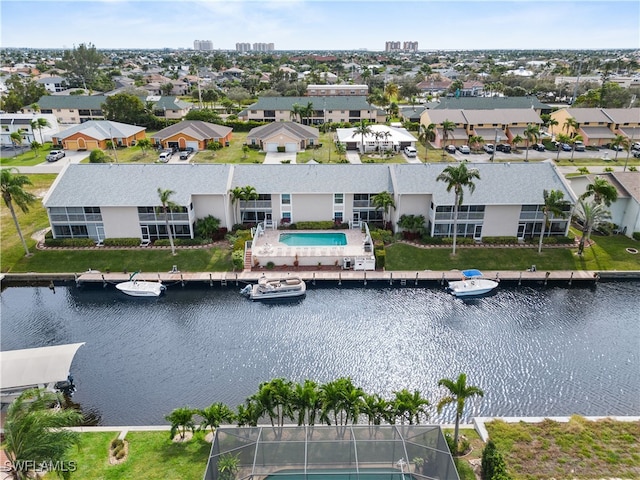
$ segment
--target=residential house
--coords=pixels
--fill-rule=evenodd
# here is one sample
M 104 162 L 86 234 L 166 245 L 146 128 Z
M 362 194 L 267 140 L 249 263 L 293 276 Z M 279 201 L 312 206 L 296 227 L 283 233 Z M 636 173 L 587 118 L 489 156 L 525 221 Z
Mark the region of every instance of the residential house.
M 308 119 L 303 117 L 303 123 L 320 124 L 331 122 L 346 122 L 357 123 L 363 120 L 376 123 L 383 123 L 386 119 L 386 112 L 369 103 L 366 96 L 348 96 L 320 96 L 311 98 L 306 96 L 300 97 L 259 97 L 258 102 L 254 103 L 238 114 L 241 120 L 251 120 L 267 122 L 292 120 L 292 111 L 295 104 L 305 107 L 311 102 L 313 108 L 313 115 Z
M 224 147 L 229 146 L 232 135 L 232 128 L 203 121 L 186 120 L 164 128 L 151 136 L 152 143 L 159 148 L 169 148 L 175 150 L 184 150 L 191 147 L 194 151 L 205 150 L 210 142 L 218 142 Z
M 259 127 L 253 128 L 249 133 L 246 140 L 248 145 L 253 146 L 257 146 L 262 150 L 268 152 L 277 152 L 279 148 L 287 152 L 296 152 L 301 151 L 318 144 L 319 132 L 317 128 L 299 124 L 294 122 L 274 122 Z
M 28 145 L 35 141 L 42 143 L 50 141 L 53 134 L 57 133 L 59 129 L 55 116 L 49 114 L 35 113 L 2 113 L 0 117 L 1 138 L 0 143 L 3 146 L 13 146 L 14 144 L 11 138 L 11 134 L 17 132 L 21 134 L 22 138 L 22 145 Z M 33 129 L 31 123 L 39 118 L 43 118 L 47 120 L 50 126 L 39 129 Z
M 105 150 L 110 147 L 107 142 L 112 142 L 113 146 L 122 147 L 126 147 L 133 146 L 139 140 L 146 138 L 146 127 L 135 126 L 113 121 L 101 120 L 91 120 L 64 130 L 52 136 L 53 145 L 60 146 L 66 150 L 88 150 L 101 149 Z
M 65 78 L 57 76 L 45 76 L 47 77 L 42 77 L 37 80 L 36 79 L 36 83 L 42 84 L 48 92 L 54 93 L 58 93 L 63 91 L 68 88 L 68 84 Z
M 425 229 L 431 236 L 451 236 L 455 195 L 446 191 L 446 184 L 436 179 L 447 165 L 377 164 L 321 165 L 303 164 L 279 165 L 227 164 L 70 164 L 65 166 L 43 201 L 48 214 L 54 238 L 91 238 L 97 241 L 107 238 L 136 237 L 147 240 L 167 237 L 164 215 L 159 209 L 158 186 L 174 191 L 172 200 L 179 208 L 169 213 L 169 222 L 177 237 L 194 238 L 196 221 L 209 215 L 219 218 L 221 227 L 231 228 L 238 220 L 237 211 L 246 223 L 259 222 L 269 218 L 283 219 L 289 222 L 332 220 L 343 222 L 355 220 L 379 224 L 383 213 L 372 204 L 375 195 L 386 190 L 393 195 L 397 207 L 391 211 L 391 220 L 395 225 L 402 215 L 424 215 Z M 560 190 L 570 203 L 575 203 L 576 197 L 552 162 L 502 164 L 485 163 L 473 164 L 480 174 L 474 193 L 465 195 L 458 222 L 459 235 L 477 239 L 489 236 L 535 237 L 541 232 L 543 221 L 543 190 Z M 248 185 L 255 188 L 259 198 L 249 201 L 234 201 L 229 191 Z M 568 218 L 553 218 L 547 232 L 560 235 L 568 234 L 569 222 Z
M 583 108 L 564 108 L 552 113 L 551 118 L 559 122 L 549 130 L 555 135 L 561 133 L 571 135 L 575 134 L 582 135 L 585 145 L 598 147 L 610 144 L 617 135 L 621 135 L 630 140 L 640 137 L 640 107 L 623 109 Z M 576 127 L 572 127 L 567 124 L 568 119 L 575 121 Z
M 618 198 L 608 209 L 611 214 L 611 222 L 616 225 L 619 232 L 631 238 L 634 232 L 640 232 L 640 172 L 610 172 L 596 175 L 584 175 L 573 177 L 569 179 L 571 187 L 577 196 L 580 196 L 586 192 L 588 185 L 593 183 L 594 179 L 598 177 L 605 179 L 616 188 L 618 194 Z
M 486 110 L 503 109 L 533 109 L 538 115 L 545 114 L 549 114 L 553 111 L 551 106 L 543 103 L 534 96 L 510 97 L 501 97 L 493 96 L 491 97 L 445 97 L 441 98 L 436 102 L 429 103 L 429 108 L 436 109 Z
M 341 96 L 345 95 L 350 96 L 364 96 L 368 95 L 368 85 L 307 85 L 307 96 L 334 96 L 336 95 Z
M 347 150 L 356 150 L 362 153 L 367 153 L 379 151 L 391 151 L 398 152 L 407 146 L 415 147 L 417 139 L 404 128 L 381 125 L 369 125 L 370 133 L 363 135 L 357 132 L 357 128 L 340 128 L 336 129 L 336 137 L 338 142 L 343 144 Z
M 420 123 L 424 125 L 425 127 L 432 123 L 436 125 L 435 139 L 432 143 L 438 148 L 442 148 L 446 145 L 453 145 L 460 146 L 468 143 L 469 134 L 467 128 L 468 122 L 462 110 L 433 110 L 425 109 L 420 118 Z M 446 143 L 445 140 L 445 133 L 441 125 L 446 121 L 454 123 L 454 130 L 446 132 Z

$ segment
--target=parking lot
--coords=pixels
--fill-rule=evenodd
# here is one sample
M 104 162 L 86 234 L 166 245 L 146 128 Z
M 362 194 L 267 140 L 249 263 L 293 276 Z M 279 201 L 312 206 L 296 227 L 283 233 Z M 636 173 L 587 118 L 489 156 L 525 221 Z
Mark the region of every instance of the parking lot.
M 581 152 L 577 151 L 573 153 L 573 159 L 588 159 L 613 160 L 616 155 L 616 151 L 604 148 L 596 151 L 592 150 L 588 150 Z M 479 153 L 462 154 L 458 151 L 454 154 L 447 154 L 458 161 L 479 162 L 487 162 L 491 160 L 491 155 L 483 151 Z M 512 161 L 516 162 L 525 161 L 526 153 L 525 149 L 520 149 L 517 153 L 511 152 L 512 153 L 495 152 L 494 161 Z M 553 151 L 547 151 L 541 152 L 529 149 L 528 160 L 533 161 L 539 161 L 549 159 L 555 160 L 559 152 Z M 559 159 L 569 160 L 572 156 L 572 152 L 568 152 L 560 151 Z M 624 160 L 627 156 L 627 151 L 620 151 L 618 154 L 618 160 Z

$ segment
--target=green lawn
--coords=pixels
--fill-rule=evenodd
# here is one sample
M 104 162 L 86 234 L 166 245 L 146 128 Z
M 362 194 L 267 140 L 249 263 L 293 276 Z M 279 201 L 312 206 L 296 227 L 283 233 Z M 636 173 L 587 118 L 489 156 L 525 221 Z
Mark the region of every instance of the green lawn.
M 508 472 L 514 480 L 540 480 L 554 478 L 591 479 L 602 478 L 640 478 L 640 453 L 638 449 L 640 442 L 640 422 L 617 422 L 609 419 L 595 422 L 590 421 L 578 416 L 573 416 L 569 423 L 560 423 L 549 420 L 533 424 L 521 422 L 516 424 L 494 421 L 486 424 L 490 437 L 504 457 Z
M 32 166 L 37 165 L 46 161 L 46 156 L 51 149 L 52 145 L 50 142 L 46 142 L 43 147 L 36 152 L 31 150 L 26 150 L 22 153 L 12 158 L 0 158 L 0 166 L 4 168 L 7 167 L 13 167 Z
M 76 462 L 77 470 L 71 477 L 86 480 L 135 480 L 140 479 L 185 480 L 202 480 L 212 444 L 203 441 L 203 433 L 197 432 L 193 440 L 182 444 L 170 442 L 169 432 L 129 432 L 125 438 L 129 443 L 129 455 L 123 463 L 116 465 L 109 465 L 108 454 L 110 441 L 117 437 L 117 432 L 107 432 L 105 433 L 82 433 L 80 447 L 69 452 L 69 460 Z M 46 475 L 45 480 L 53 480 L 58 477 L 54 475 Z

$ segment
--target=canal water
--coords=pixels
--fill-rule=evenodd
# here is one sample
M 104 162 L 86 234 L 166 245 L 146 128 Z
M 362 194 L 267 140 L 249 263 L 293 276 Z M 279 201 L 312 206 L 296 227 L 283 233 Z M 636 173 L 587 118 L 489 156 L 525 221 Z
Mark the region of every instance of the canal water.
M 445 393 L 436 383 L 442 378 L 456 378 L 461 371 L 467 373 L 469 383 L 483 388 L 485 397 L 468 402 L 464 417 L 479 416 L 640 415 L 640 281 L 600 283 L 596 286 L 501 286 L 493 296 L 464 301 L 451 296 L 440 288 L 390 286 L 373 282 L 356 287 L 311 285 L 305 298 L 284 303 L 252 303 L 238 294 L 239 287 L 171 286 L 160 299 L 129 298 L 113 287 L 68 285 L 55 287 L 9 287 L 1 293 L 1 350 L 84 342 L 71 366 L 78 392 L 72 398 L 106 425 L 165 424 L 164 416 L 179 406 L 200 408 L 219 401 L 234 407 L 256 392 L 260 383 L 279 376 L 300 382 L 307 378 L 323 383 L 344 375 L 366 391 L 389 397 L 399 389 L 419 390 L 434 406 Z M 429 418 L 436 423 L 454 419 L 452 408 L 438 415 L 432 407 Z

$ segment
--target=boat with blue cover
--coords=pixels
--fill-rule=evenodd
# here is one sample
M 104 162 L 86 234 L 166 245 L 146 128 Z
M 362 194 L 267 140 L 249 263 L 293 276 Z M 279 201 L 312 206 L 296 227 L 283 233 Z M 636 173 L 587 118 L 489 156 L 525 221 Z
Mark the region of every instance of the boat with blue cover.
M 457 297 L 474 296 L 485 294 L 490 292 L 496 288 L 499 284 L 497 281 L 485 278 L 482 272 L 476 269 L 468 269 L 461 272 L 463 277 L 462 280 L 456 281 L 449 281 L 447 289 L 453 295 Z

